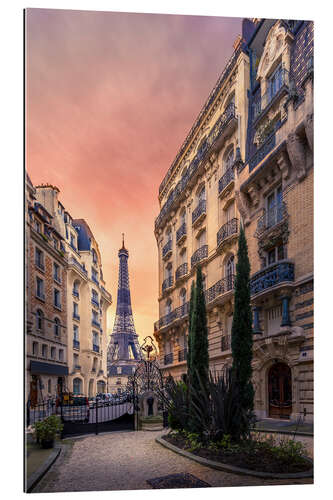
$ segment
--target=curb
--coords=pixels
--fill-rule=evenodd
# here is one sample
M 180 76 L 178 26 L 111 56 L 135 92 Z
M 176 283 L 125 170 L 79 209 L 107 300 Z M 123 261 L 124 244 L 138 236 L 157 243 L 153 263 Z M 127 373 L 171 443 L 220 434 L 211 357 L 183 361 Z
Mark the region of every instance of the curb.
M 299 432 L 283 430 L 269 429 L 252 429 L 252 432 L 272 433 L 279 434 L 292 435 L 306 437 L 314 437 L 314 433 Z
M 27 493 L 30 493 L 32 490 L 39 482 L 54 463 L 58 457 L 63 448 L 64 447 L 60 445 L 56 445 L 53 451 L 45 462 L 32 474 L 30 476 L 26 481 L 26 487 L 25 489 Z
M 312 466 L 311 470 L 306 472 L 292 473 L 276 473 L 258 472 L 239 467 L 221 463 L 204 458 L 181 449 L 175 446 L 161 438 L 156 438 L 155 441 L 165 447 L 183 456 L 199 463 L 202 465 L 219 470 L 231 473 L 242 475 L 252 476 L 261 478 L 282 479 L 295 479 L 308 478 L 313 477 L 313 464 L 312 460 L 308 459 Z

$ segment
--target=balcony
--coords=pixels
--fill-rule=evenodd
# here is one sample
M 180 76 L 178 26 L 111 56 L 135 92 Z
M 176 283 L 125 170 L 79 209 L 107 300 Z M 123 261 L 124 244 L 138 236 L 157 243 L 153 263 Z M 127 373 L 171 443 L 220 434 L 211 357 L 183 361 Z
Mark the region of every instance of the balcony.
M 73 348 L 76 349 L 80 349 L 80 342 L 77 340 L 73 339 Z
M 73 319 L 79 321 L 80 321 L 80 315 L 76 313 L 73 313 Z
M 226 240 L 231 236 L 239 234 L 238 233 L 238 220 L 237 218 L 233 218 L 222 226 L 218 232 L 217 235 L 217 245 L 218 247 Z
M 192 268 L 194 266 L 201 261 L 208 257 L 208 245 L 204 245 L 202 246 L 194 252 L 191 258 L 191 264 Z
M 249 162 L 249 172 L 251 172 L 268 154 L 275 146 L 276 145 L 276 141 L 275 132 L 274 132 L 267 138 L 263 144 L 250 159 Z
M 225 188 L 231 184 L 234 180 L 234 169 L 232 168 L 228 168 L 221 178 L 219 180 L 218 191 L 219 195 L 224 192 Z
M 254 274 L 250 281 L 250 287 L 251 295 L 255 295 L 263 292 L 283 283 L 289 283 L 294 282 L 294 265 L 292 262 L 284 260 L 277 263 L 273 264 L 262 270 Z
M 78 300 L 79 298 L 79 292 L 77 290 L 73 289 L 72 292 L 73 296 L 75 296 Z
M 187 350 L 186 348 L 181 350 L 178 353 L 178 362 L 186 361 L 187 359 Z
M 93 351 L 99 353 L 99 345 L 95 344 L 93 344 Z
M 172 240 L 170 239 L 164 246 L 162 250 L 162 256 L 164 260 L 168 259 L 168 258 L 172 253 Z
M 176 233 L 176 243 L 180 245 L 185 239 L 187 234 L 186 223 L 184 222 L 179 228 Z
M 86 277 L 88 274 L 88 273 L 84 266 L 85 265 L 81 265 L 76 258 L 72 257 L 71 257 L 68 262 L 69 266 L 73 266 L 78 270 L 84 274 Z
M 172 287 L 173 285 L 173 278 L 174 277 L 170 276 L 163 281 L 162 286 L 162 290 L 163 292 Z
M 92 319 L 92 326 L 97 326 L 95 327 L 100 328 L 100 322 L 98 320 L 94 319 Z
M 180 279 L 181 277 L 185 276 L 188 272 L 188 266 L 187 262 L 182 263 L 177 269 L 175 274 L 176 278 L 176 281 Z
M 231 102 L 223 113 L 215 123 L 206 139 L 195 157 L 191 162 L 186 172 L 177 184 L 170 194 L 168 198 L 155 221 L 155 228 L 158 228 L 162 223 L 164 218 L 175 203 L 179 198 L 182 193 L 184 193 L 187 186 L 191 181 L 196 173 L 207 157 L 213 150 L 217 149 L 227 134 L 230 133 L 232 127 L 236 127 L 237 123 L 236 112 L 234 103 Z
M 97 299 L 91 298 L 91 301 L 92 305 L 93 305 L 98 308 L 99 308 L 99 301 Z
M 235 275 L 230 275 L 220 280 L 207 290 L 205 292 L 205 298 L 206 304 L 208 304 L 212 302 L 217 298 L 224 295 L 224 294 L 233 290 L 234 288 Z
M 272 228 L 278 224 L 286 218 L 288 214 L 286 206 L 284 202 L 282 202 L 272 207 L 267 210 L 264 209 L 264 213 L 258 220 L 256 234 L 259 238 L 264 232 Z
M 169 353 L 165 355 L 164 356 L 164 365 L 168 365 L 173 364 L 173 353 Z
M 206 201 L 207 200 L 203 199 L 201 200 L 200 200 L 197 206 L 192 213 L 192 225 L 197 224 L 198 224 L 203 220 L 206 215 Z
M 279 76 L 279 80 L 276 80 L 276 83 L 274 87 L 270 86 L 266 92 L 262 95 L 259 101 L 253 103 L 253 121 L 256 122 L 264 115 L 270 106 L 279 99 L 279 97 L 288 92 L 289 80 L 289 73 L 286 69 L 281 69 Z

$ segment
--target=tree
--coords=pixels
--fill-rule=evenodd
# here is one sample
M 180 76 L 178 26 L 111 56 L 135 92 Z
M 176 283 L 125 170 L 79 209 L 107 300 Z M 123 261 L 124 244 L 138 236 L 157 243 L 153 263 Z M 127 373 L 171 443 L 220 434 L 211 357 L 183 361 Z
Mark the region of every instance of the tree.
M 193 305 L 190 318 L 190 369 L 189 373 L 190 393 L 189 410 L 190 414 L 191 426 L 192 431 L 199 431 L 191 418 L 193 404 L 200 395 L 203 387 L 205 387 L 208 381 L 209 369 L 208 342 L 208 335 L 206 311 L 205 298 L 203 289 L 203 285 L 201 268 L 199 265 L 197 269 L 195 291 L 193 295 Z
M 252 315 L 250 301 L 250 266 L 248 254 L 247 244 L 243 227 L 241 225 L 238 243 L 238 258 L 236 270 L 234 301 L 234 312 L 231 335 L 231 343 L 233 363 L 232 366 L 232 373 L 239 390 L 240 405 L 243 411 L 249 418 L 247 421 L 249 426 L 250 418 L 253 413 L 253 409 L 254 391 L 251 379 L 252 375 L 252 349 L 253 343 L 252 320 Z M 243 432 L 249 432 L 247 427 Z
M 192 372 L 191 374 L 191 369 L 192 347 L 192 340 L 191 321 L 193 313 L 193 312 L 195 297 L 195 284 L 193 280 L 192 282 L 191 289 L 191 293 L 189 307 L 189 328 L 188 343 L 187 364 L 187 383 L 189 384 L 190 383 Z

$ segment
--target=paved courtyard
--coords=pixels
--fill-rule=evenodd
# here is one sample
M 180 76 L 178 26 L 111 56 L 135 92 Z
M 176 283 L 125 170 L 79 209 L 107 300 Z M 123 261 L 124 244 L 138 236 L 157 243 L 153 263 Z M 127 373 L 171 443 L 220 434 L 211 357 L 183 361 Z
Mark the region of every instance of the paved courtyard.
M 168 450 L 155 442 L 155 438 L 163 434 L 162 432 L 139 432 L 116 432 L 102 435 L 85 437 L 71 441 L 54 465 L 34 490 L 34 492 L 47 492 L 148 489 L 152 487 L 147 483 L 148 479 L 176 473 L 189 473 L 215 487 L 232 486 L 287 484 L 311 484 L 313 479 L 291 480 L 265 480 L 257 478 L 232 474 L 208 468 Z M 312 448 L 312 440 L 306 439 L 307 447 Z

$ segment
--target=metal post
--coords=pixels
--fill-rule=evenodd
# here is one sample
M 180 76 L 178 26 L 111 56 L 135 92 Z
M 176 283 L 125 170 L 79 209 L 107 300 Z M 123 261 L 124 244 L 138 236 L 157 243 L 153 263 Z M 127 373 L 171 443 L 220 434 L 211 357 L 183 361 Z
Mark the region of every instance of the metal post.
M 97 395 L 95 399 L 96 403 L 96 419 L 95 430 L 95 434 L 98 435 L 98 400 Z

